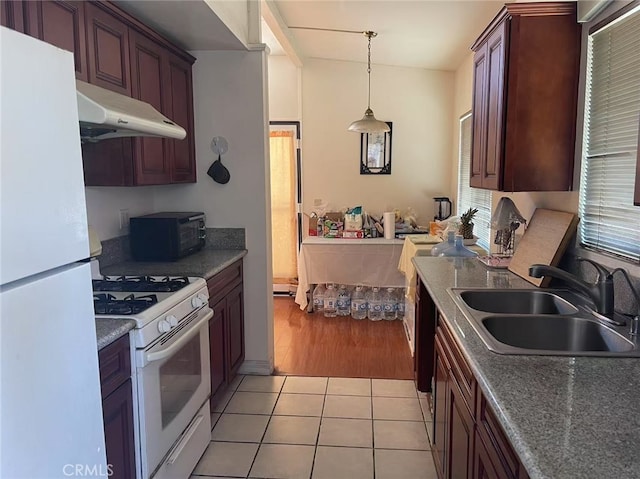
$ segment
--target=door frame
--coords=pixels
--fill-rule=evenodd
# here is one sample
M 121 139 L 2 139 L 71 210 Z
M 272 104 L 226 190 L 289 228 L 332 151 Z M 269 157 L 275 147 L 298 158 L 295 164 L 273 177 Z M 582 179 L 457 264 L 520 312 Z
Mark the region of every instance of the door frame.
M 302 230 L 302 182 L 301 143 L 301 121 L 269 121 L 269 133 L 273 127 L 286 126 L 295 128 L 295 138 L 296 162 L 295 166 L 296 196 L 295 201 L 296 205 L 297 225 L 297 233 L 296 254 L 299 253 L 303 237 Z M 273 293 L 278 294 L 295 295 L 296 289 L 294 285 L 290 285 L 287 287 L 279 287 L 273 283 Z

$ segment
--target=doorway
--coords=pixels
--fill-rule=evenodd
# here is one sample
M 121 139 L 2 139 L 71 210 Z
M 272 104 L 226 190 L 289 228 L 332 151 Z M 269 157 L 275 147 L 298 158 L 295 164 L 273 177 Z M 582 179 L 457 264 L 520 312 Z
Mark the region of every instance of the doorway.
M 272 250 L 273 280 L 273 292 L 288 295 L 294 293 L 297 285 L 297 258 L 300 244 L 302 240 L 301 193 L 301 183 L 300 122 L 271 121 L 269 134 L 270 146 L 271 200 Z

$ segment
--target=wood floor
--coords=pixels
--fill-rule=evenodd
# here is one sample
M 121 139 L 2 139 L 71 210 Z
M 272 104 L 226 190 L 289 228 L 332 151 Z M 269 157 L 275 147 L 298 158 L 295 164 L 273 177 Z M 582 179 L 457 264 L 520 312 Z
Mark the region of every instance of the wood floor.
M 292 298 L 274 296 L 275 375 L 286 375 L 378 378 L 389 379 L 413 379 L 413 361 L 401 321 L 381 321 L 355 320 L 349 317 L 326 318 L 319 314 L 302 312 Z

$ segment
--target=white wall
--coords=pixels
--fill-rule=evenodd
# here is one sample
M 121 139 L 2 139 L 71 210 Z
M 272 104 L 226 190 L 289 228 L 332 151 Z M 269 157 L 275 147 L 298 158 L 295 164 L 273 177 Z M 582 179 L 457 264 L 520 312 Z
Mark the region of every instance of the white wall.
M 154 202 L 156 188 L 160 189 L 163 187 L 85 187 L 88 220 L 89 224 L 93 226 L 101 241 L 128 234 L 128 224 L 125 229 L 120 229 L 120 209 L 128 209 L 131 217 L 156 212 Z
M 271 292 L 271 254 L 270 201 L 267 134 L 268 110 L 266 93 L 267 61 L 265 52 L 191 52 L 197 59 L 193 69 L 196 156 L 198 180 L 195 185 L 175 185 L 163 187 L 156 196 L 155 209 L 201 210 L 206 213 L 208 226 L 245 228 L 248 254 L 244 259 L 245 333 L 246 360 L 243 370 L 270 373 L 273 366 L 273 306 Z M 223 136 L 228 140 L 229 150 L 222 160 L 230 173 L 230 182 L 222 186 L 215 182 L 205 173 L 215 158 L 209 144 L 214 136 Z
M 393 122 L 391 175 L 359 175 L 360 135 L 346 130 L 351 122 L 362 117 L 367 105 L 367 82 L 366 65 L 361 63 L 308 59 L 304 64 L 302 82 L 303 126 L 302 131 L 303 191 L 303 209 L 308 213 L 312 210 L 314 199 L 322 199 L 335 208 L 361 205 L 370 213 L 380 213 L 391 208 L 399 208 L 403 213 L 409 205 L 417 211 L 419 224 L 427 224 L 432 215 L 432 196 L 451 195 L 450 166 L 452 133 L 453 73 L 420 69 L 372 65 L 372 90 L 371 105 L 378 119 Z
M 280 55 L 277 56 L 272 55 L 268 56 L 269 82 L 269 121 L 297 121 L 301 119 L 301 69 L 297 67 L 290 61 L 288 57 Z

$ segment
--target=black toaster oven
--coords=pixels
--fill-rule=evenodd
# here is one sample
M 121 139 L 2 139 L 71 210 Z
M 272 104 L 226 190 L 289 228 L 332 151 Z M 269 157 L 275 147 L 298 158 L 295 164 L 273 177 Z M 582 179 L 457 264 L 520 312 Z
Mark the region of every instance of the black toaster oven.
M 161 212 L 158 213 L 130 218 L 130 238 L 131 252 L 134 259 L 140 261 L 174 261 L 200 250 L 204 247 L 206 240 L 206 218 L 203 212 Z

